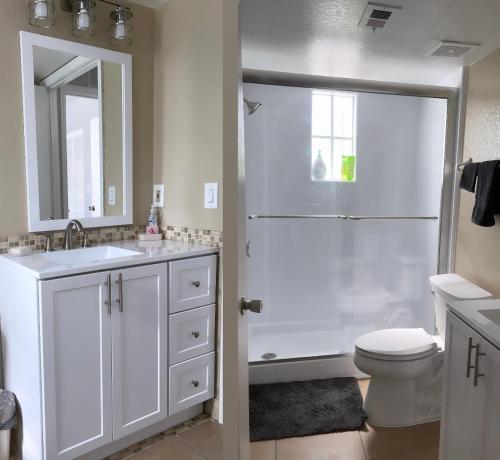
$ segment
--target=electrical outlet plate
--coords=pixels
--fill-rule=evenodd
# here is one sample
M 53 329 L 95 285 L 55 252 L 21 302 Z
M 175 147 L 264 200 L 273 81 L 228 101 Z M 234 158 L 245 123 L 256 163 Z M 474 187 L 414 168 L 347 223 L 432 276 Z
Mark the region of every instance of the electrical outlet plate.
M 116 186 L 114 186 L 110 185 L 108 188 L 108 205 L 111 206 L 116 206 Z
M 153 203 L 156 207 L 163 208 L 164 206 L 164 184 L 157 184 L 153 186 Z

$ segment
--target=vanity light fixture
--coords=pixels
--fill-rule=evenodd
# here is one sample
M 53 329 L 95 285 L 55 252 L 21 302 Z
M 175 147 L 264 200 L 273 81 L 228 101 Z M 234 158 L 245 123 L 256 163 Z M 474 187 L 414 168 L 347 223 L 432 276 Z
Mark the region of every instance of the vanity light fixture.
M 53 0 L 29 0 L 29 6 L 30 16 L 29 23 L 36 27 L 44 28 L 48 28 L 52 27 L 55 23 L 54 16 L 54 7 Z
M 89 37 L 95 35 L 96 19 L 95 9 L 96 7 L 96 0 L 60 0 L 61 4 L 61 11 L 73 12 L 73 34 L 82 37 Z M 132 42 L 132 36 L 133 26 L 130 24 L 133 14 L 130 8 L 119 4 L 109 0 L 97 0 L 103 3 L 113 6 L 114 8 L 110 14 L 110 20 L 109 33 L 110 43 L 114 45 L 130 45 Z M 38 2 L 48 3 L 52 3 L 54 0 L 30 0 L 30 4 Z
M 95 8 L 96 4 L 95 0 L 74 0 L 73 5 L 73 13 L 72 17 L 73 25 L 72 31 L 73 35 L 83 37 L 89 37 L 95 35 Z
M 131 34 L 134 27 L 129 22 L 133 15 L 129 8 L 122 6 L 116 6 L 116 9 L 111 12 L 110 17 L 110 43 L 114 45 L 130 45 L 132 42 L 132 38 Z

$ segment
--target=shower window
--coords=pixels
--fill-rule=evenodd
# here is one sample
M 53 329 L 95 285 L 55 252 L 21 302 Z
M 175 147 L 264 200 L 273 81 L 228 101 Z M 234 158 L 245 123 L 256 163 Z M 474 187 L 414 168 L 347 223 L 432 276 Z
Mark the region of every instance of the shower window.
M 312 90 L 312 114 L 311 159 L 312 179 L 318 181 L 354 182 L 356 178 L 356 95 L 344 92 Z

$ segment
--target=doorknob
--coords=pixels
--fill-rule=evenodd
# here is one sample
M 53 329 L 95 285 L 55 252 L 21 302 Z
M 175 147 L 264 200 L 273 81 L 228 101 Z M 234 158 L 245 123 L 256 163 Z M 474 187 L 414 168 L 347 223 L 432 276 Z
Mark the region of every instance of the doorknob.
M 242 297 L 240 305 L 240 311 L 242 315 L 244 315 L 246 310 L 247 311 L 251 311 L 251 312 L 260 314 L 262 312 L 263 308 L 263 301 L 259 299 L 256 299 L 248 301 L 243 297 Z

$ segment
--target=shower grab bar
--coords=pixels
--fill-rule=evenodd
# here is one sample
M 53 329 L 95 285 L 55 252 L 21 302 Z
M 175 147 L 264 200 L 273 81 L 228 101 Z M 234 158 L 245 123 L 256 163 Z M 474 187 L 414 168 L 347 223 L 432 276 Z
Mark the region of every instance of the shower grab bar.
M 435 221 L 439 220 L 439 216 L 357 216 L 335 215 L 308 215 L 297 214 L 293 215 L 249 215 L 248 220 L 259 219 L 331 219 L 356 220 L 430 220 Z
M 348 220 L 430 220 L 435 221 L 439 220 L 439 216 L 348 216 Z
M 342 215 L 307 215 L 297 214 L 295 215 L 249 215 L 248 218 L 249 220 L 256 219 L 344 219 L 344 220 L 348 219 L 348 216 Z

